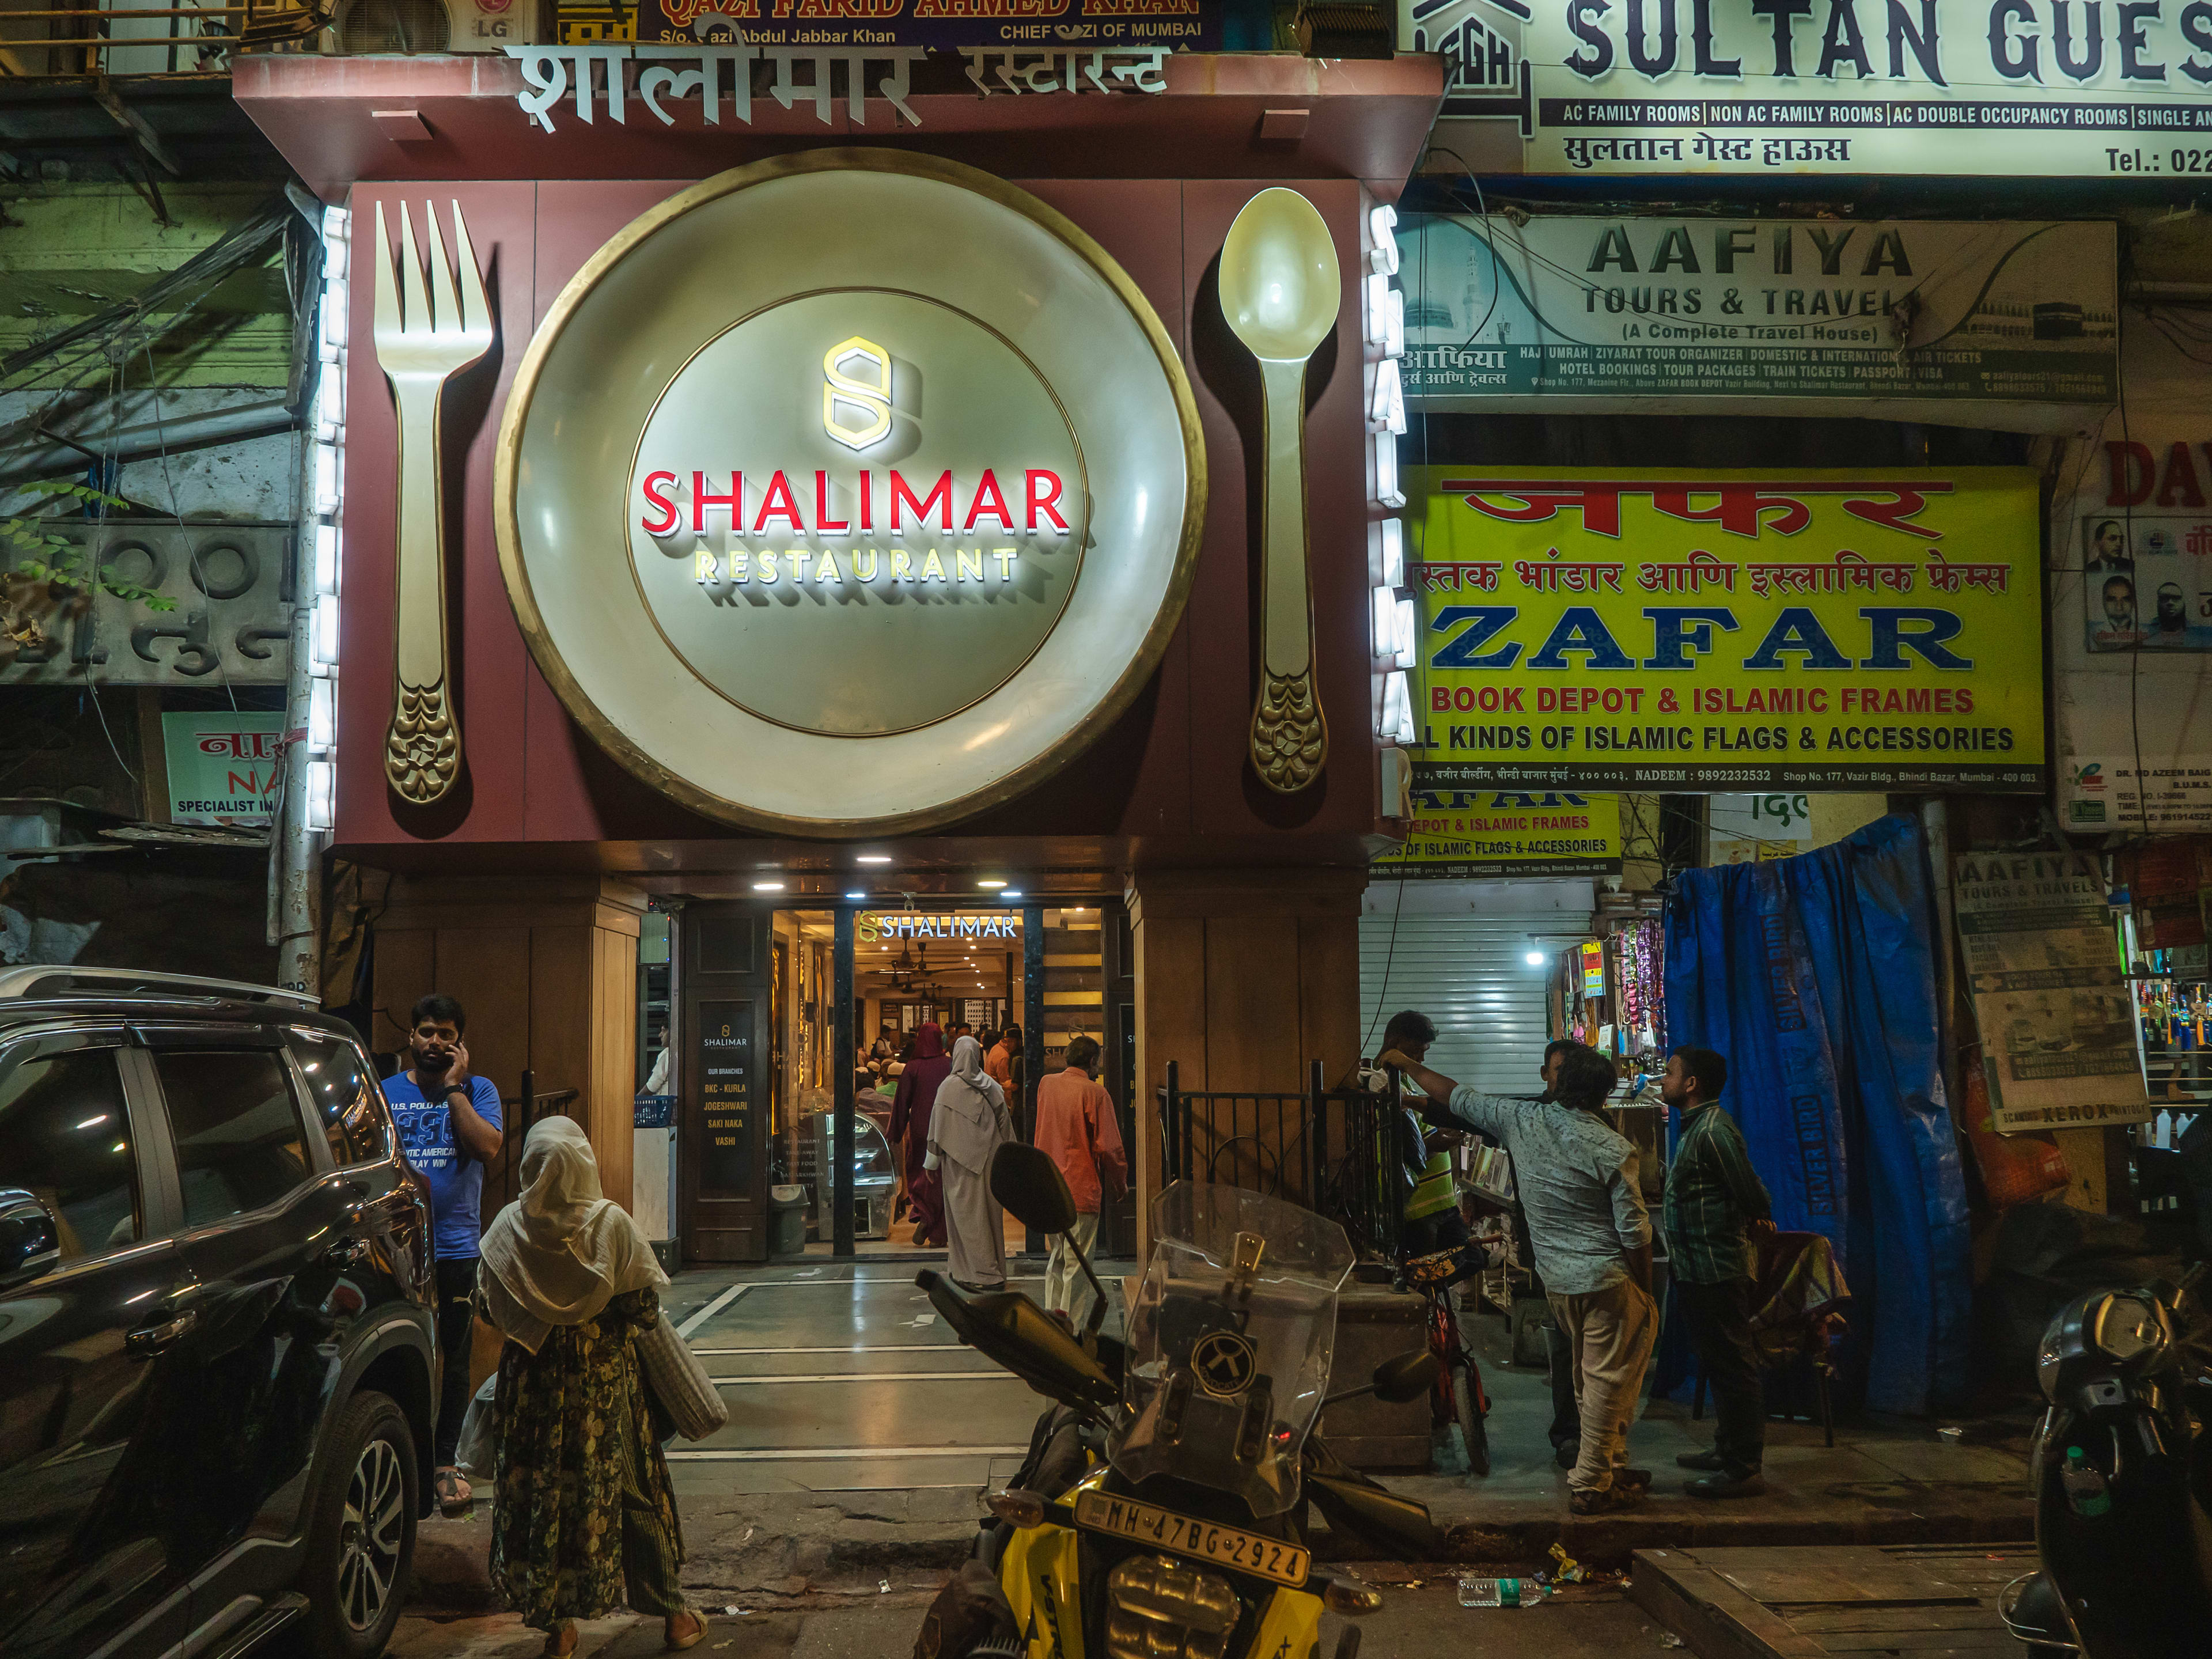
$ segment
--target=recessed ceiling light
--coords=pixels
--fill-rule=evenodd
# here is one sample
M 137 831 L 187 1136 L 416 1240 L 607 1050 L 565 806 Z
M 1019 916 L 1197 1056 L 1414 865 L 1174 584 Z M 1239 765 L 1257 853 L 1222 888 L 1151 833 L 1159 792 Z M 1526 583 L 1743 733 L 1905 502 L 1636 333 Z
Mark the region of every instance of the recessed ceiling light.
M 786 884 L 780 880 L 768 880 L 751 883 L 751 890 L 777 892 L 785 890 Z
M 851 890 L 845 893 L 845 898 L 852 900 L 864 900 L 867 896 L 866 892 L 861 890 Z
M 887 865 L 893 861 L 889 855 L 860 854 L 856 856 L 855 862 L 866 865 Z
M 999 895 L 1005 899 L 1018 899 L 1024 896 L 1020 890 L 1006 889 Z
M 1008 885 L 1003 879 L 982 878 L 976 883 L 979 888 L 988 890 L 1002 889 Z

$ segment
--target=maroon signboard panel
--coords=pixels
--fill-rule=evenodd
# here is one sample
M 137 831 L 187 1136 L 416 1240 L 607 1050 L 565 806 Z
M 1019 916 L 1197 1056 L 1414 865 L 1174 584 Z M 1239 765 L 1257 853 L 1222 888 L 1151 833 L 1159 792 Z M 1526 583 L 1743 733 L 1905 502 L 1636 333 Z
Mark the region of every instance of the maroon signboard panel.
M 351 191 L 356 252 L 349 330 L 337 842 L 361 848 L 409 845 L 722 840 L 737 833 L 682 810 L 629 776 L 575 726 L 530 659 L 499 574 L 490 489 L 500 414 L 529 334 L 568 282 L 611 235 L 691 179 L 362 184 Z M 1361 367 L 1362 185 L 1346 179 L 1296 181 L 1331 228 L 1345 284 L 1338 324 L 1307 374 L 1309 494 L 1317 677 L 1332 747 L 1322 782 L 1292 798 L 1267 792 L 1246 762 L 1255 660 L 1260 385 L 1255 360 L 1231 335 L 1214 293 L 1216 258 L 1237 212 L 1272 179 L 1073 179 L 1018 180 L 1100 241 L 1147 296 L 1185 362 L 1201 417 L 1209 488 L 1200 566 L 1182 623 L 1153 683 L 1128 713 L 1049 783 L 965 825 L 960 835 L 1105 838 L 1355 837 L 1370 830 L 1376 805 L 1368 629 L 1366 428 Z M 392 713 L 396 504 L 394 407 L 373 349 L 374 289 L 366 277 L 380 203 L 394 238 L 399 203 L 408 202 L 419 240 L 428 204 L 446 226 L 459 202 L 499 319 L 499 339 L 486 360 L 448 386 L 446 401 L 449 623 L 466 766 L 463 784 L 444 800 L 418 810 L 395 800 L 385 785 L 381 741 Z

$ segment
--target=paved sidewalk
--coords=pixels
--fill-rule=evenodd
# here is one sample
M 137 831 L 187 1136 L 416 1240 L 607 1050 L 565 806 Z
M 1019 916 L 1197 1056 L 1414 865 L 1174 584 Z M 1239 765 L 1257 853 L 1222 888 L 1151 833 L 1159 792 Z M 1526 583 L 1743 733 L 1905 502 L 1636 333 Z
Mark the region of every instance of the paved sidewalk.
M 951 1339 L 912 1283 L 911 1264 L 868 1263 L 683 1274 L 669 1297 L 670 1312 L 731 1400 L 731 1425 L 711 1441 L 675 1448 L 671 1465 L 686 1529 L 685 1586 L 714 1606 L 818 1593 L 865 1595 L 933 1583 L 966 1555 L 990 1491 L 1018 1467 L 1042 1399 Z M 1650 1404 L 1632 1432 L 1632 1457 L 1658 1477 L 1651 1501 L 1631 1516 L 1577 1520 L 1547 1438 L 1550 1395 L 1541 1371 L 1511 1367 L 1503 1319 L 1476 1322 L 1490 1396 L 1492 1472 L 1486 1480 L 1437 1474 L 1383 1477 L 1391 1487 L 1429 1504 L 1457 1562 L 1540 1567 L 1555 1542 L 1586 1563 L 1622 1565 L 1635 1548 L 1703 1546 L 2022 1540 L 2033 1535 L 2025 1458 L 2030 1419 L 1966 1425 L 1955 1442 L 1921 1421 L 1838 1425 L 1835 1448 L 1824 1448 L 1817 1425 L 1771 1423 L 1765 1497 L 1714 1504 L 1681 1496 L 1676 1453 L 1710 1446 L 1713 1425 L 1666 1401 Z M 469 1520 L 422 1523 L 414 1596 L 418 1604 L 460 1609 L 487 1606 L 488 1496 Z M 1361 1540 L 1321 1533 L 1313 1541 L 1322 1559 L 1357 1560 L 1374 1554 Z
M 1570 1515 L 1565 1473 L 1556 1466 L 1547 1438 L 1552 1404 L 1542 1370 L 1510 1366 L 1504 1319 L 1489 1316 L 1476 1322 L 1486 1383 L 1492 1402 L 1488 1427 L 1493 1468 L 1488 1478 L 1384 1477 L 1392 1488 L 1422 1500 L 1449 1533 L 1454 1559 L 1497 1562 L 1541 1560 L 1557 1540 L 1579 1559 L 1620 1564 L 1632 1549 L 1668 1546 L 2016 1540 L 2033 1535 L 2026 1456 L 2033 1419 L 2027 1413 L 1996 1421 L 1890 1419 L 1837 1424 L 1833 1449 L 1826 1447 L 1818 1424 L 1775 1420 L 1767 1425 L 1766 1495 L 1723 1502 L 1685 1497 L 1676 1454 L 1711 1448 L 1713 1420 L 1692 1421 L 1688 1406 L 1650 1400 L 1630 1435 L 1631 1463 L 1654 1471 L 1653 1496 L 1639 1512 L 1589 1521 Z M 1355 1555 L 1357 1544 L 1340 1543 L 1340 1556 Z M 1938 1434 L 1941 1426 L 1960 1430 L 1954 1438 Z
M 1668 1650 L 1662 1627 L 1615 1587 L 1580 1587 L 1534 1609 L 1469 1609 L 1458 1607 L 1452 1578 L 1447 1576 L 1412 1583 L 1382 1583 L 1383 1607 L 1359 1617 L 1364 1659 L 1415 1659 L 1416 1656 L 1510 1652 L 1523 1659 L 1661 1659 Z M 911 1651 L 930 1597 L 925 1594 L 896 1591 L 859 1600 L 815 1596 L 802 1603 L 777 1608 L 750 1605 L 738 1616 L 714 1610 L 707 1640 L 691 1652 L 699 1659 L 896 1659 Z M 543 1639 L 509 1614 L 430 1618 L 415 1614 L 403 1620 L 389 1652 L 392 1659 L 535 1659 Z M 624 1614 L 580 1626 L 579 1659 L 644 1659 L 663 1652 L 659 1621 Z M 1343 1620 L 1332 1613 L 1322 1620 L 1321 1652 L 1333 1654 Z M 276 1649 L 261 1659 L 295 1659 L 295 1652 Z

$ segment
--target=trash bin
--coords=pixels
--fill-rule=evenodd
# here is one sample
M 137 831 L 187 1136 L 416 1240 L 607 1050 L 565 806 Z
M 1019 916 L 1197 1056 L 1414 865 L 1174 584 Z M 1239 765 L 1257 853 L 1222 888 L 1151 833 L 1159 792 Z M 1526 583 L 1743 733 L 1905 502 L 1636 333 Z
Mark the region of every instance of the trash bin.
M 804 1186 L 795 1184 L 776 1184 L 770 1188 L 769 1218 L 769 1252 L 771 1255 L 793 1255 L 803 1254 L 806 1241 L 808 1201 Z

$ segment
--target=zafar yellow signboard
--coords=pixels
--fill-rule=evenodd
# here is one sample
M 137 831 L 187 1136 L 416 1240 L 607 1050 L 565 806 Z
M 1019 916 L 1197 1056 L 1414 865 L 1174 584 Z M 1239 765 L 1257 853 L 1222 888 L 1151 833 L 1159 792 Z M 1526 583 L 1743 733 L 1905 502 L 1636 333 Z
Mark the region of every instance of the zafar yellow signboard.
M 2032 471 L 1999 468 L 1633 471 L 1524 468 L 1507 470 L 1427 469 L 1413 475 L 1426 506 L 1407 567 L 1419 614 L 1417 789 L 1595 789 L 1627 788 L 2041 791 L 2045 775 L 2038 495 Z

